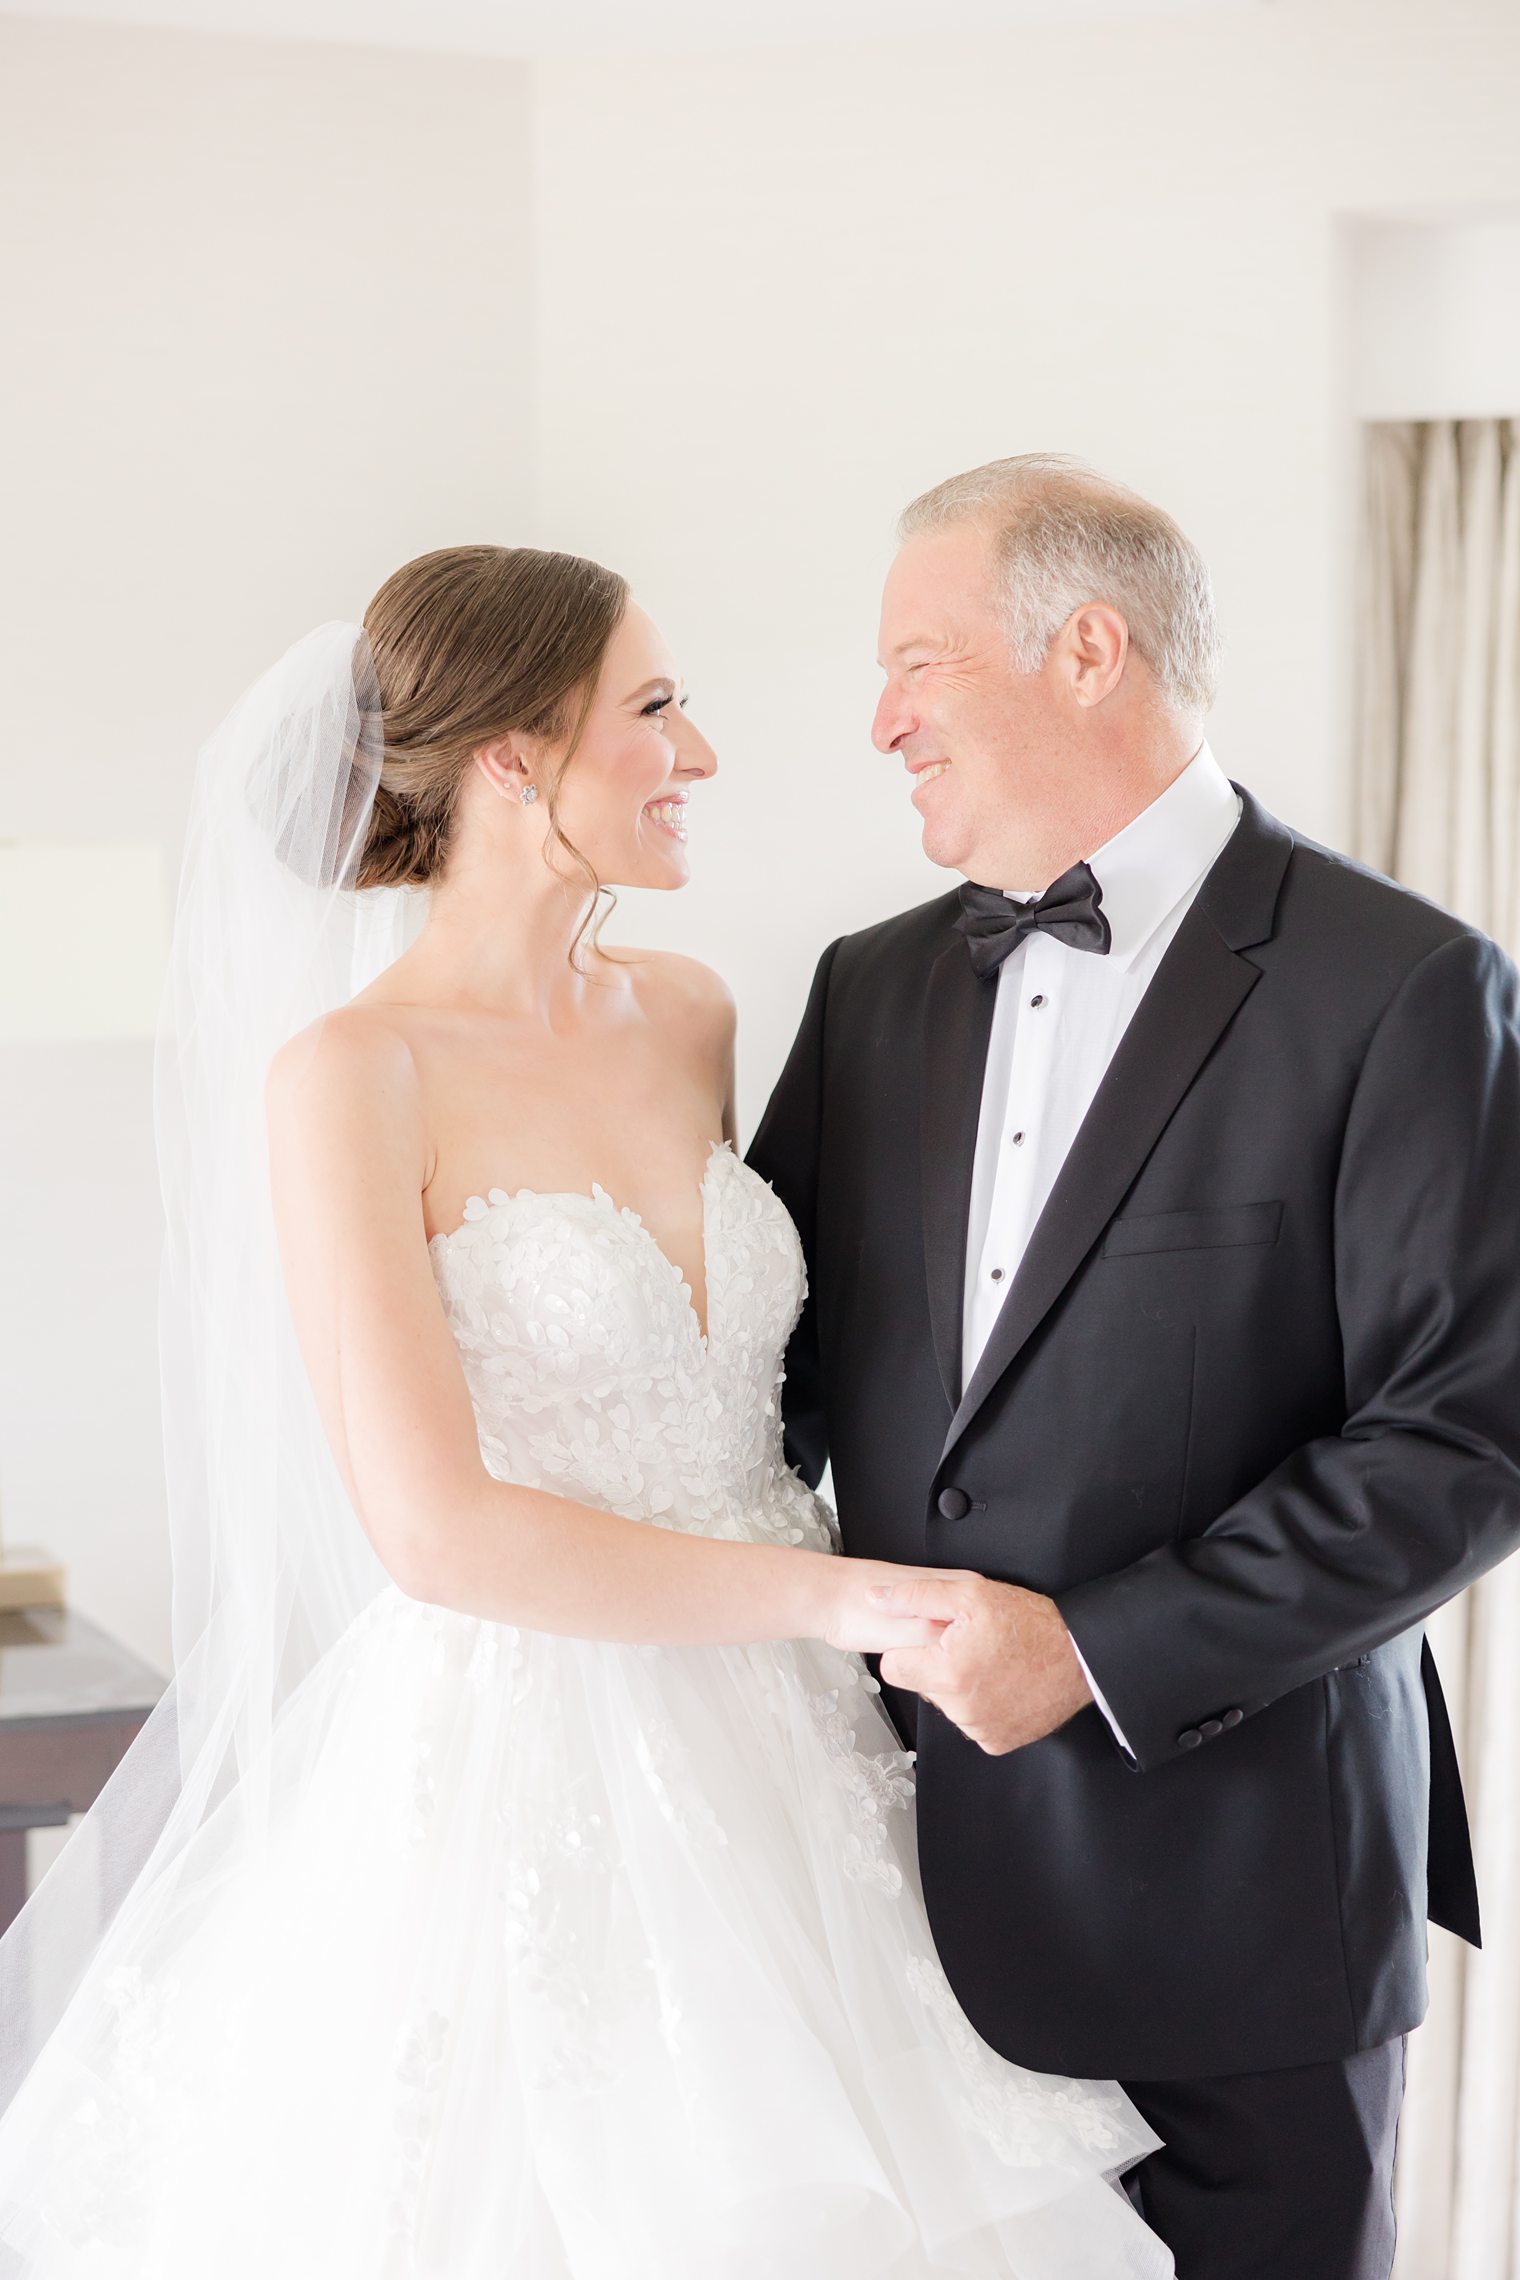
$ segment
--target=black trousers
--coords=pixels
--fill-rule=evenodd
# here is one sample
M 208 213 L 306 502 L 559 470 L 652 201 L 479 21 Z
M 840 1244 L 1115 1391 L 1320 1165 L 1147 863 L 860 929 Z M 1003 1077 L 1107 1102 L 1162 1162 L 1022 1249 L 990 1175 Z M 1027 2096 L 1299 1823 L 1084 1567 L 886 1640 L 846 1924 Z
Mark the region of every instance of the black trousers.
M 1173 2250 L 1179 2280 L 1389 2280 L 1394 2254 L 1392 2171 L 1405 2072 L 1405 2039 L 1400 2038 L 1345 2059 L 1252 2075 L 1161 2082 L 1127 2081 L 1122 2086 L 1165 2145 L 1129 2172 L 1125 2182 L 1140 2213 Z

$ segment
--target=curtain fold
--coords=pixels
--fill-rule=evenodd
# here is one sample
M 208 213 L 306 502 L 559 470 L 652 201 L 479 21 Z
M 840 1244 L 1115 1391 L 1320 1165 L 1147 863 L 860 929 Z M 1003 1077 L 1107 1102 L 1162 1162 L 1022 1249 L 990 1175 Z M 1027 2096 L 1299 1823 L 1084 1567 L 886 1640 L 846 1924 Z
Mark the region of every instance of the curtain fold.
M 1360 858 L 1469 918 L 1520 956 L 1520 419 L 1381 423 L 1367 429 L 1359 626 L 1356 848 Z M 1395 2280 L 1520 2280 L 1520 1561 L 1511 1561 L 1439 1613 L 1428 1628 L 1452 1714 L 1474 1833 L 1486 1945 L 1480 1954 L 1431 1927 L 1431 2013 L 1412 2041 L 1396 2177 L 1399 2241 Z

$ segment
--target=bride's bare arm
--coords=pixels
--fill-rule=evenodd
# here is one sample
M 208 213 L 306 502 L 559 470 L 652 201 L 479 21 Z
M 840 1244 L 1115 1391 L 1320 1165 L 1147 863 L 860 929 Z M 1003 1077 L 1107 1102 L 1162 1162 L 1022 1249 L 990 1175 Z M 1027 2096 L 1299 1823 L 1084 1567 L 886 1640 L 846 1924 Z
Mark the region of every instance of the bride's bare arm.
M 858 1651 L 933 1642 L 940 1624 L 884 1616 L 866 1600 L 868 1586 L 915 1571 L 790 1547 L 724 1542 L 623 1518 L 573 1500 L 495 1479 L 483 1465 L 468 1387 L 429 1264 L 421 1200 L 428 1148 L 415 1069 L 405 1042 L 384 1020 L 353 1007 L 286 1045 L 271 1068 L 267 1096 L 276 1228 L 292 1317 L 323 1421 L 354 1509 L 389 1574 L 408 1595 L 473 1615 L 565 1635 L 631 1642 L 731 1643 L 813 1635 Z

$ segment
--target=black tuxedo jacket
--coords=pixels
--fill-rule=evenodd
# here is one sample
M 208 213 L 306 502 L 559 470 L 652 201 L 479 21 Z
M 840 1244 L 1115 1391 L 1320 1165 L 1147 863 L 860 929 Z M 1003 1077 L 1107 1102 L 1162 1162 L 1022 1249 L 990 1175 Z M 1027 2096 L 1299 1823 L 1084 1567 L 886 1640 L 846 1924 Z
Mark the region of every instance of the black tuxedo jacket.
M 812 1483 L 829 1459 L 848 1553 L 979 1571 L 1053 1595 L 1137 1757 L 1126 1759 L 1094 1706 L 1022 1751 L 988 1756 L 931 1706 L 888 1689 L 888 1708 L 917 1751 L 919 1843 L 930 1919 L 951 1981 L 979 2032 L 1010 2058 L 1041 2071 L 1135 2079 L 1256 2071 L 1338 2057 L 1403 2033 L 1424 2014 L 1427 1915 L 1476 1942 L 1477 1905 L 1460 1778 L 1422 1620 L 1520 1543 L 1520 977 L 1491 941 L 1429 903 L 1292 834 L 1245 795 L 1244 811 L 1136 1011 L 1013 1278 L 985 1354 L 962 1392 L 959 1353 L 969 1189 L 995 983 L 973 976 L 954 893 L 833 944 L 821 960 L 802 1028 L 749 1155 L 799 1225 L 812 1288 L 787 1360 L 788 1453 Z

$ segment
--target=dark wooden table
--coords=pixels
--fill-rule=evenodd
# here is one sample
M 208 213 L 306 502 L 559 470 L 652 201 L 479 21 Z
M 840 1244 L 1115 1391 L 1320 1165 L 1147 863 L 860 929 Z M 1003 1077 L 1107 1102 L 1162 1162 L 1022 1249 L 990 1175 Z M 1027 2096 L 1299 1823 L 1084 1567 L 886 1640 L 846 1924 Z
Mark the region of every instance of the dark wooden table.
M 26 1833 L 30 1828 L 61 1825 L 93 1803 L 164 1691 L 166 1679 L 74 1609 L 49 1607 L 0 1614 L 0 1932 L 15 1918 L 27 1895 Z

